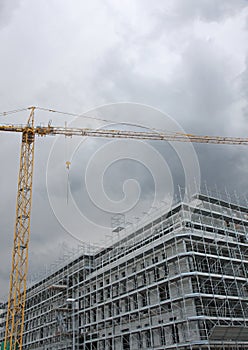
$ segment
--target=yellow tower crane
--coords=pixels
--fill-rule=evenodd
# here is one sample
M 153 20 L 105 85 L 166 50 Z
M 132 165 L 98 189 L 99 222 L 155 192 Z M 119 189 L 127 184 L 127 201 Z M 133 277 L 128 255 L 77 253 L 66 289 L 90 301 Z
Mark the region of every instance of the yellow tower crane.
M 34 163 L 34 152 L 35 136 L 57 135 L 74 136 L 83 136 L 107 138 L 123 138 L 147 140 L 156 140 L 218 144 L 248 145 L 248 138 L 225 137 L 215 136 L 199 136 L 191 134 L 156 132 L 145 132 L 118 130 L 112 130 L 81 128 L 59 127 L 53 127 L 49 125 L 45 127 L 34 126 L 34 112 L 37 107 L 30 107 L 29 110 L 31 110 L 27 124 L 25 126 L 9 125 L 0 125 L 0 131 L 11 132 L 20 132 L 22 136 L 18 185 L 13 249 L 12 254 L 12 263 L 8 301 L 4 346 L 4 350 L 10 349 L 11 350 L 22 350 L 22 343 L 24 324 L 24 317 L 26 293 L 26 283 L 28 268 L 28 251 L 30 236 L 30 224 L 32 200 L 33 167 Z

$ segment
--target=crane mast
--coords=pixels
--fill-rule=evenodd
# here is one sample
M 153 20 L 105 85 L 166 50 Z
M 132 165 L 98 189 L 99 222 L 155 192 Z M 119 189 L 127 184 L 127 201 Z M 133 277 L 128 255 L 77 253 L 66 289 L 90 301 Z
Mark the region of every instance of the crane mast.
M 8 303 L 5 337 L 4 346 L 4 350 L 9 349 L 22 349 L 22 342 L 24 322 L 24 316 L 26 293 L 26 283 L 28 268 L 28 249 L 30 237 L 30 221 L 31 215 L 32 193 L 34 154 L 34 145 L 35 135 L 33 131 L 34 123 L 34 107 L 31 111 L 27 126 L 22 133 L 22 139 L 20 157 L 19 177 L 18 182 L 16 205 L 16 215 L 12 256 L 12 266 L 11 270 Z
M 0 131 L 13 132 L 17 132 L 22 133 L 22 137 L 19 174 L 16 207 L 16 212 L 13 249 L 12 254 L 12 266 L 11 271 L 7 313 L 4 346 L 4 350 L 22 350 L 22 342 L 24 326 L 24 317 L 26 293 L 26 282 L 28 270 L 28 251 L 30 236 L 30 223 L 31 215 L 34 154 L 35 135 L 42 136 L 53 135 L 76 136 L 84 136 L 102 138 L 123 138 L 143 140 L 156 140 L 219 144 L 248 145 L 248 138 L 212 136 L 202 136 L 190 134 L 161 132 L 155 131 L 148 132 L 117 130 L 99 129 L 79 128 L 53 127 L 49 125 L 45 127 L 34 126 L 34 115 L 35 107 L 28 108 L 31 110 L 27 124 L 25 126 L 9 125 L 0 125 Z

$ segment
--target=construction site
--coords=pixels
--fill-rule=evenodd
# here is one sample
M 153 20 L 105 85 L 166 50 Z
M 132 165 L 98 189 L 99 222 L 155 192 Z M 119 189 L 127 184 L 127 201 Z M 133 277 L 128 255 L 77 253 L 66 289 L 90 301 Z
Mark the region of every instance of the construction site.
M 123 231 L 124 238 L 104 249 L 85 247 L 69 262 L 27 289 L 25 315 L 23 338 L 23 349 L 83 349 L 87 350 L 108 349 L 198 349 L 241 350 L 248 349 L 248 285 L 247 281 L 248 259 L 248 208 L 229 201 L 214 197 L 209 193 L 195 195 L 188 203 L 177 201 L 168 212 L 162 208 L 147 223 L 140 223 L 135 230 L 115 228 Z M 1 326 L 1 339 L 4 340 L 6 305 L 2 305 Z
M 248 350 L 248 133 L 248 0 L 103 0 L 84 1 L 0 0 L 0 77 L 0 159 L 1 169 L 0 194 L 0 350 Z
M 168 141 L 244 145 L 248 144 L 248 138 L 209 136 L 175 133 L 79 128 L 44 126 L 35 126 L 34 114 L 36 107 L 30 107 L 27 125 L 0 125 L 0 131 L 21 133 L 22 137 L 17 197 L 16 215 L 9 294 L 8 300 L 0 305 L 0 342 L 3 350 L 45 350 L 156 349 L 174 349 L 243 350 L 248 349 L 248 231 L 248 205 L 245 200 L 211 192 L 207 188 L 201 193 L 187 194 L 187 189 L 182 190 L 172 204 L 160 208 L 151 215 L 128 227 L 121 221 L 121 215 L 113 220 L 113 232 L 117 233 L 117 239 L 104 247 L 85 244 L 71 259 L 33 283 L 27 285 L 28 267 L 28 252 L 30 236 L 30 223 L 32 200 L 34 152 L 35 136 L 56 135 L 105 138 L 126 138 L 142 140 Z

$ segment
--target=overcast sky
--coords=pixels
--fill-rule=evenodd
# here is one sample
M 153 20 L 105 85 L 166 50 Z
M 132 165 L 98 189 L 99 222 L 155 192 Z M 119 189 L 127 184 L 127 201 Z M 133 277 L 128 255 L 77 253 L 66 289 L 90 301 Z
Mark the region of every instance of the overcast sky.
M 130 124 L 159 129 L 211 135 L 247 136 L 248 106 L 247 102 L 248 86 L 248 3 L 244 0 L 132 0 L 75 1 L 55 0 L 45 1 L 15 0 L 0 0 L 0 41 L 1 45 L 0 66 L 0 113 L 32 105 L 112 120 L 117 128 L 134 128 L 144 130 Z M 122 211 L 130 222 L 134 223 L 154 209 L 178 183 L 184 186 L 188 172 L 191 180 L 201 174 L 201 183 L 207 183 L 210 188 L 218 187 L 221 191 L 236 192 L 241 196 L 247 193 L 248 158 L 247 147 L 199 145 L 193 149 L 190 145 L 177 146 L 154 143 L 111 142 L 91 140 L 58 139 L 47 137 L 36 140 L 34 187 L 30 252 L 30 275 L 43 271 L 73 246 L 77 245 L 79 241 L 104 243 L 112 215 Z M 1 240 L 0 269 L 0 297 L 4 299 L 7 292 L 13 235 L 20 146 L 20 135 L 0 133 L 1 182 L 0 229 Z M 51 120 L 54 125 L 64 125 L 65 121 L 81 127 L 110 127 L 109 123 L 81 118 L 74 120 L 69 116 L 37 111 L 36 118 L 37 124 Z M 25 112 L 0 118 L 0 123 L 25 123 L 29 113 Z M 66 170 L 65 163 L 68 159 L 72 160 L 70 171 Z M 102 183 L 107 197 L 100 195 Z

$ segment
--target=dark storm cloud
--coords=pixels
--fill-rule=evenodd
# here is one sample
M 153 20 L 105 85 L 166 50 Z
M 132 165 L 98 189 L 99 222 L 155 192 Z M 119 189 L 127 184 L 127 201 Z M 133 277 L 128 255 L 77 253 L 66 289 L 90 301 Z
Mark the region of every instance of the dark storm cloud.
M 186 47 L 181 56 L 181 62 L 174 73 L 172 81 L 163 80 L 163 75 L 159 78 L 152 78 L 143 74 L 137 73 L 134 65 L 125 61 L 124 54 L 121 50 L 110 51 L 105 57 L 104 64 L 97 73 L 102 77 L 99 88 L 105 99 L 110 99 L 112 95 L 116 100 L 125 99 L 132 101 L 138 100 L 142 103 L 158 106 L 166 113 L 167 112 L 177 119 L 189 131 L 205 132 L 223 131 L 223 126 L 228 128 L 227 120 L 229 117 L 228 110 L 235 100 L 235 94 L 230 73 L 232 69 L 232 64 L 225 61 L 226 57 L 221 53 L 215 51 L 215 47 L 210 43 L 206 41 L 193 38 Z M 111 80 L 112 84 L 106 84 L 110 82 Z
M 245 71 L 236 78 L 236 62 L 225 52 L 220 50 L 214 40 L 194 36 L 188 37 L 181 52 L 181 60 L 173 74 L 173 80 L 163 79 L 163 74 L 159 77 L 147 76 L 146 72 L 137 72 L 137 65 L 126 60 L 124 50 L 116 48 L 107 53 L 98 73 L 102 78 L 102 82 L 100 86 L 102 93 L 107 100 L 113 95 L 117 100 L 125 98 L 132 101 L 137 99 L 141 102 L 157 106 L 177 119 L 187 132 L 193 132 L 202 134 L 223 135 L 234 135 L 234 124 L 236 132 L 245 135 L 244 130 L 243 108 L 236 108 L 237 101 L 241 102 L 242 95 L 247 97 L 247 72 Z M 245 175 L 247 171 L 246 163 L 247 157 L 244 148 L 228 146 L 208 146 L 197 147 L 202 172 L 203 180 L 209 183 L 210 187 L 219 186 L 224 190 L 225 186 L 229 191 L 237 190 L 237 183 L 241 194 L 246 192 Z M 195 18 L 203 17 L 207 21 L 222 20 L 246 6 L 246 2 L 240 1 L 237 5 L 232 2 L 198 2 L 194 8 L 188 5 L 188 15 Z M 138 45 L 140 45 L 141 51 L 146 44 L 141 41 Z M 181 7 L 182 15 L 186 7 Z M 237 84 L 232 83 L 236 79 Z M 142 57 L 138 64 L 142 62 Z
M 175 77 L 175 81 L 178 91 L 180 91 L 178 98 L 180 102 L 179 108 L 182 107 L 179 111 L 180 118 L 187 128 L 199 133 L 209 133 L 213 134 L 217 132 L 229 131 L 228 119 L 230 118 L 228 111 L 235 101 L 235 93 L 232 81 L 232 76 L 230 73 L 232 69 L 232 64 L 226 61 L 226 56 L 215 51 L 215 47 L 208 42 L 201 40 L 193 39 L 182 54 L 182 64 Z M 182 115 L 185 119 L 185 123 L 182 119 Z

